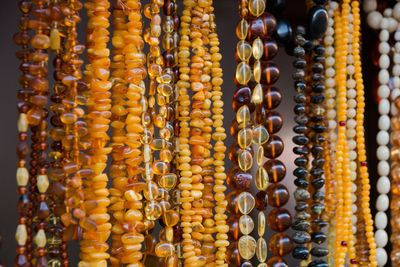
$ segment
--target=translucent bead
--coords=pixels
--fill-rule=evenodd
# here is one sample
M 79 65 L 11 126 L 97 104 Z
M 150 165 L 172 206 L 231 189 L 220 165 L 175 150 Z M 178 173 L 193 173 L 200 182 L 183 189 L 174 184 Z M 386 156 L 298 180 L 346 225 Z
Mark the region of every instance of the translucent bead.
M 250 216 L 246 215 L 242 215 L 239 220 L 239 226 L 240 230 L 244 235 L 248 235 L 253 231 L 254 227 L 254 222 L 252 218 Z
M 248 128 L 244 128 L 246 129 L 241 129 L 238 134 L 238 143 L 241 148 L 246 148 L 250 146 L 252 141 L 252 130 Z
M 167 84 L 161 84 L 157 87 L 157 91 L 164 96 L 167 97 L 171 96 L 173 92 L 173 89 L 171 85 Z
M 252 49 L 253 57 L 257 60 L 261 59 L 263 55 L 264 49 L 264 45 L 263 41 L 259 38 L 258 38 L 253 42 Z
M 153 182 L 148 182 L 143 192 L 144 192 L 144 195 L 145 199 L 150 200 L 157 198 L 159 194 L 159 189 L 157 185 Z
M 50 259 L 48 262 L 48 267 L 61 267 L 62 265 L 61 266 L 61 261 L 58 259 Z
M 252 98 L 252 102 L 256 104 L 261 104 L 263 102 L 263 98 L 264 96 L 262 87 L 260 83 L 258 83 L 255 87 L 253 91 Z
M 264 167 L 260 166 L 257 170 L 256 172 L 255 183 L 257 187 L 257 189 L 261 191 L 266 189 L 268 185 L 268 174 Z
M 50 49 L 55 50 L 59 50 L 60 48 L 61 41 L 60 34 L 58 30 L 59 29 L 53 28 L 50 32 Z
M 267 142 L 269 138 L 269 134 L 266 128 L 262 125 L 256 125 L 253 129 L 253 142 L 258 145 L 261 145 Z
M 170 190 L 174 188 L 175 188 L 177 182 L 177 178 L 176 174 L 170 173 L 171 174 L 166 174 L 162 176 L 158 179 L 158 182 L 159 186 L 169 191 Z
M 246 150 L 241 150 L 238 157 L 238 161 L 240 169 L 244 170 L 245 171 L 249 170 L 252 166 L 253 162 L 253 157 L 250 151 Z
M 259 212 L 258 215 L 258 234 L 259 236 L 263 236 L 265 232 L 266 220 L 264 212 Z
M 175 251 L 175 247 L 170 243 L 158 243 L 155 248 L 155 252 L 157 256 L 163 258 L 171 256 Z
M 267 250 L 267 244 L 264 238 L 260 237 L 257 241 L 256 247 L 256 252 L 257 258 L 259 262 L 265 262 L 265 261 L 267 257 L 268 248 Z
M 246 125 L 250 120 L 250 111 L 248 107 L 249 106 L 243 105 L 245 106 L 240 107 L 236 114 L 236 119 L 238 123 L 238 124 L 242 125 Z
M 148 220 L 152 220 L 152 221 L 156 220 L 160 217 L 162 213 L 162 209 L 160 205 L 157 203 L 153 201 L 152 201 L 147 204 L 146 203 L 145 210 L 145 215 Z
M 250 0 L 249 3 L 249 9 L 252 15 L 258 17 L 264 13 L 266 7 L 265 0 Z
M 244 85 L 245 85 L 250 81 L 252 72 L 250 66 L 245 62 L 240 62 L 237 67 L 235 76 L 238 83 Z
M 170 226 L 170 227 L 174 226 L 178 223 L 179 219 L 179 215 L 177 211 L 173 210 L 167 210 L 163 216 L 163 222 L 164 222 L 166 226 Z
M 242 214 L 248 214 L 251 212 L 255 205 L 255 200 L 251 193 L 247 192 L 242 192 L 238 197 L 238 207 L 239 209 Z
M 256 161 L 258 166 L 262 166 L 263 165 L 264 157 L 264 150 L 263 146 L 259 146 L 257 149 Z
M 260 61 L 258 59 L 254 64 L 253 68 L 253 72 L 254 80 L 258 83 L 260 83 L 261 78 L 262 74 L 262 70 Z
M 161 161 L 155 161 L 153 164 L 153 168 L 154 174 L 159 175 L 165 175 L 169 170 L 169 164 L 167 162 Z
M 248 34 L 249 26 L 248 22 L 244 19 L 242 19 L 238 24 L 236 30 L 237 35 L 240 40 L 245 40 Z
M 253 237 L 248 235 L 244 235 L 239 239 L 238 246 L 239 252 L 242 258 L 246 259 L 247 260 L 251 259 L 254 255 L 256 250 L 256 241 Z
M 245 61 L 249 60 L 252 54 L 252 48 L 249 43 L 248 43 L 245 41 L 239 41 L 237 45 L 237 54 L 240 60 Z

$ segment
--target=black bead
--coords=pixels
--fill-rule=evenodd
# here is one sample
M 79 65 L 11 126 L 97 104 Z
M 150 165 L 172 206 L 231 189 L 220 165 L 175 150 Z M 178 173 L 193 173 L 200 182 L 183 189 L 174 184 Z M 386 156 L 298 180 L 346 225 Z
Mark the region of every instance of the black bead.
M 313 131 L 314 131 L 318 133 L 324 133 L 326 131 L 326 127 L 322 125 L 312 125 L 311 127 Z
M 318 5 L 323 5 L 327 3 L 328 3 L 329 0 L 313 0 L 314 3 Z
M 316 73 L 313 73 L 311 77 L 312 81 L 316 82 L 320 82 L 323 81 L 324 77 L 324 75 Z
M 312 141 L 316 143 L 320 143 L 318 144 L 325 142 L 326 140 L 324 136 L 320 134 L 317 134 L 312 137 Z
M 306 113 L 305 112 L 305 108 L 303 104 L 298 104 L 296 105 L 295 105 L 294 109 L 294 113 L 298 115 Z
M 318 259 L 319 260 L 314 260 L 309 263 L 308 266 L 309 267 L 328 267 L 328 265 L 324 260 Z
M 319 5 L 316 5 L 310 9 L 308 15 L 307 34 L 309 38 L 313 39 L 317 39 L 323 36 L 327 28 L 328 24 L 328 14 L 324 7 Z
M 297 259 L 303 260 L 307 260 L 309 256 L 309 252 L 307 248 L 303 246 L 295 246 L 292 252 L 293 257 Z
M 325 159 L 323 158 L 315 158 L 312 162 L 312 166 L 318 168 L 322 168 L 325 163 Z
M 319 190 L 320 191 L 317 191 L 314 193 L 312 197 L 314 201 L 319 202 L 323 201 L 325 198 L 325 194 L 324 192 Z
M 320 63 L 314 63 L 312 66 L 312 71 L 317 73 L 321 73 L 323 70 L 323 65 Z
M 293 142 L 297 145 L 305 145 L 309 143 L 309 139 L 306 136 L 302 135 L 298 135 L 293 137 Z
M 315 123 L 319 123 L 323 121 L 325 118 L 324 116 L 320 115 L 315 115 L 311 117 L 311 122 Z
M 317 94 L 319 95 L 313 95 L 311 98 L 311 103 L 318 104 L 319 104 L 323 103 L 325 99 L 325 95 L 321 94 Z
M 306 155 L 310 152 L 309 151 L 308 149 L 304 147 L 305 148 L 301 147 L 294 147 L 293 150 L 294 153 L 298 155 Z
M 300 167 L 296 168 L 293 172 L 293 175 L 297 177 L 297 178 L 304 179 L 306 178 L 308 173 L 307 169 L 302 167 Z
M 297 91 L 299 92 L 303 92 L 306 88 L 306 86 L 305 82 L 301 81 L 296 81 L 294 85 L 294 86 L 296 90 Z
M 325 47 L 320 45 L 316 45 L 314 48 L 314 51 L 317 55 L 322 56 L 324 55 L 325 51 Z
M 325 182 L 324 178 L 318 178 L 313 180 L 312 179 L 311 185 L 312 183 L 313 188 L 317 189 L 317 190 L 323 187 L 325 183 Z
M 325 220 L 321 219 L 314 219 L 312 222 L 313 227 L 320 229 L 324 228 L 324 227 L 328 226 L 328 224 Z
M 294 162 L 296 166 L 303 167 L 301 166 L 306 166 L 308 162 L 308 159 L 304 157 L 300 157 L 296 158 Z
M 286 0 L 269 0 L 268 3 L 267 7 L 268 11 L 274 14 L 275 15 L 277 15 L 283 12 L 285 8 L 286 2 Z
M 294 217 L 295 219 L 300 221 L 301 220 L 307 221 L 310 219 L 311 215 L 308 213 L 304 211 L 296 213 Z
M 288 44 L 292 39 L 293 38 L 292 35 L 293 33 L 291 25 L 285 20 L 284 19 L 280 19 L 277 23 L 277 26 L 275 34 L 275 38 L 280 46 L 284 46 Z
M 311 241 L 311 237 L 309 233 L 305 232 L 295 232 L 293 235 L 293 239 L 296 244 L 303 244 L 307 243 Z
M 314 157 L 322 157 L 324 150 L 325 149 L 321 146 L 319 145 L 315 145 L 311 148 L 311 152 Z
M 299 212 L 304 211 L 309 207 L 308 203 L 304 202 L 300 202 L 295 205 L 295 210 Z
M 305 102 L 306 98 L 305 98 L 304 94 L 300 93 L 296 93 L 294 97 L 294 101 L 297 103 L 301 103 L 300 104 Z
M 294 180 L 294 183 L 297 187 L 306 188 L 308 187 L 309 183 L 307 180 L 303 179 L 300 179 L 298 178 Z
M 307 124 L 308 120 L 309 119 L 305 116 L 301 115 L 302 116 L 296 116 L 295 118 L 295 122 L 301 125 L 303 125 Z
M 305 51 L 309 52 L 313 50 L 314 46 L 313 42 L 311 40 L 307 39 L 305 44 L 303 46 L 305 50 Z
M 299 46 L 303 46 L 306 42 L 306 40 L 302 35 L 298 34 L 297 34 L 294 39 L 294 43 Z
M 295 73 L 292 74 L 292 76 L 293 80 L 298 81 L 303 81 L 305 76 L 305 71 L 302 69 L 297 69 Z
M 318 55 L 314 57 L 313 60 L 315 62 L 324 62 L 325 61 L 325 57 L 323 56 Z
M 293 64 L 294 67 L 297 68 L 302 69 L 300 68 L 305 68 L 306 64 L 307 66 L 306 60 L 302 59 L 298 59 L 294 61 Z
M 322 203 L 315 203 L 311 208 L 311 212 L 316 215 L 320 215 L 324 212 L 325 208 L 325 205 Z
M 310 175 L 314 178 L 320 177 L 324 174 L 324 170 L 320 168 L 315 168 L 310 171 Z
M 313 247 L 310 252 L 311 254 L 312 255 L 316 257 L 324 257 L 328 255 L 328 249 L 320 247 Z
M 322 84 L 316 84 L 312 85 L 312 91 L 316 93 L 321 93 L 323 92 L 325 88 L 324 84 L 320 83 Z
M 307 126 L 301 125 L 297 125 L 293 127 L 293 131 L 298 134 L 304 134 L 306 132 L 307 128 Z
M 294 221 L 293 225 L 292 223 L 292 227 L 294 230 L 301 231 L 307 231 L 309 230 L 311 225 L 310 224 L 309 222 L 302 220 L 298 220 L 300 221 Z
M 321 244 L 326 241 L 326 237 L 327 238 L 325 233 L 317 231 L 318 232 L 315 232 L 311 234 L 311 238 L 312 242 L 316 243 L 317 244 Z
M 297 46 L 297 47 L 294 48 L 293 52 L 294 56 L 298 57 L 299 58 L 303 58 L 305 55 L 305 49 L 302 47 Z

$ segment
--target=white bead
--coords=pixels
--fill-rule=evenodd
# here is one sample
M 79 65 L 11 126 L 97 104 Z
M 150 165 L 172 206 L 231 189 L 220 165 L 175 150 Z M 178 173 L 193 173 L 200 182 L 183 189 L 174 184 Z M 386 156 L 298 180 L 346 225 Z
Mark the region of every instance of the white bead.
M 391 185 L 390 182 L 389 178 L 387 176 L 383 176 L 379 178 L 377 184 L 377 189 L 378 193 L 382 194 L 386 194 L 389 193 Z
M 352 218 L 352 224 L 356 224 L 357 222 L 357 218 L 353 213 Z
M 384 17 L 384 18 L 381 19 L 381 23 L 380 25 L 381 29 L 388 29 L 389 27 L 389 19 Z
M 357 189 L 357 186 L 353 183 L 351 183 L 351 187 L 352 193 L 355 193 Z M 352 210 L 354 209 L 356 210 L 352 212 L 355 212 L 357 209 L 356 205 L 353 204 L 352 206 Z
M 357 155 L 356 151 L 352 150 L 353 151 L 349 151 L 349 159 L 352 160 L 356 160 L 357 159 Z M 355 138 L 353 137 L 355 136 L 351 137 L 349 138 Z
M 335 69 L 331 67 L 329 68 L 327 68 L 325 72 L 325 75 L 328 77 L 334 77 L 335 75 Z
M 327 118 L 331 120 L 335 118 L 336 116 L 336 111 L 331 109 L 332 110 L 328 110 L 327 114 Z
M 400 53 L 400 43 L 398 42 L 396 42 L 395 45 L 395 51 L 398 53 Z M 397 31 L 396 34 L 400 35 L 400 33 L 400 31 Z M 400 41 L 400 36 L 399 37 L 397 41 Z
M 393 90 L 392 89 L 392 94 L 393 96 L 393 92 L 394 91 L 399 88 L 400 88 L 400 77 L 398 76 L 394 76 L 392 79 L 393 86 L 395 89 Z M 400 71 L 400 65 L 396 65 L 399 66 L 398 68 Z
M 326 90 L 326 96 L 329 97 L 334 98 L 336 95 L 336 90 L 332 88 L 330 88 Z M 332 100 L 335 102 L 335 101 L 333 98 Z
M 391 93 L 391 99 L 396 99 L 400 94 L 400 89 L 398 88 L 396 88 L 392 90 Z M 395 77 L 395 78 L 399 78 L 399 81 L 400 79 L 399 77 Z
M 334 120 L 329 120 L 328 123 L 328 128 L 332 130 L 336 129 L 337 125 L 336 121 Z
M 386 42 L 380 42 L 380 43 L 378 47 L 379 52 L 382 54 L 388 54 L 390 51 L 390 45 Z
M 376 250 L 376 256 L 377 262 L 379 267 L 382 267 L 386 265 L 388 258 L 388 256 L 386 250 L 384 248 L 378 247 Z
M 348 119 L 346 123 L 346 125 L 350 128 L 355 128 L 356 126 L 356 121 L 353 119 Z
M 377 9 L 377 1 L 375 0 L 365 0 L 363 3 L 363 10 L 367 13 L 368 13 Z
M 379 39 L 382 41 L 388 41 L 390 36 L 389 31 L 387 30 L 381 30 L 379 34 Z
M 392 115 L 396 115 L 397 113 L 397 109 L 395 103 L 391 103 L 391 113 Z
M 390 63 L 390 59 L 388 55 L 386 54 L 382 54 L 379 59 L 379 66 L 380 68 L 387 69 L 389 67 Z
M 355 150 L 357 144 L 355 140 L 349 140 L 348 142 L 348 146 L 350 150 Z M 357 166 L 355 163 L 354 161 L 355 166 Z
M 393 75 L 398 76 L 400 75 L 400 66 L 397 64 L 393 66 L 392 71 Z
M 334 43 L 334 38 L 331 36 L 328 35 L 324 37 L 324 42 L 325 44 L 330 46 L 331 45 Z
M 400 20 L 400 3 L 397 3 L 393 8 L 393 17 L 397 19 L 398 20 Z
M 382 146 L 380 146 L 377 148 L 376 155 L 379 160 L 388 160 L 390 156 L 390 152 L 388 147 L 384 145 Z
M 352 203 L 355 203 L 357 199 L 356 195 L 355 194 L 351 194 L 351 199 Z M 355 181 L 354 179 L 353 181 Z M 356 177 L 356 174 L 355 175 Z
M 389 142 L 390 136 L 389 138 L 389 133 L 386 131 L 381 131 L 379 132 L 378 132 L 376 140 L 379 146 L 380 145 L 387 145 Z
M 385 229 L 387 227 L 388 219 L 386 213 L 381 211 L 382 212 L 377 212 L 375 216 L 375 220 L 374 220 L 376 228 L 379 229 Z
M 28 130 L 29 124 L 27 120 L 27 115 L 24 113 L 20 113 L 19 116 L 17 124 L 18 131 L 21 132 L 27 132 Z
M 381 115 L 378 120 L 378 126 L 380 130 L 384 130 L 386 131 L 390 129 L 390 125 L 391 125 L 390 119 L 388 115 Z
M 349 75 L 353 75 L 355 73 L 355 69 L 354 65 L 348 65 L 347 68 L 347 72 Z
M 354 161 L 350 161 L 350 170 L 354 172 L 357 170 L 357 163 Z M 353 139 L 352 141 L 354 141 Z
M 356 87 L 356 83 L 354 79 L 348 79 L 346 85 L 347 83 L 347 87 L 351 89 L 352 89 Z
M 329 19 L 328 22 L 328 26 L 329 26 L 326 31 L 326 35 L 330 36 L 334 35 L 334 30 L 332 26 L 333 26 L 334 22 L 332 19 Z
M 378 110 L 380 114 L 384 115 L 389 114 L 390 110 L 390 103 L 388 99 L 381 99 L 378 105 Z
M 353 64 L 354 62 L 353 56 L 350 54 L 347 56 L 347 61 L 349 64 Z
M 390 171 L 390 166 L 388 162 L 386 161 L 379 161 L 378 165 L 377 166 L 377 171 L 380 176 L 385 176 L 389 175 Z
M 389 81 L 390 77 L 389 73 L 387 69 L 381 69 L 378 74 L 378 79 L 381 84 L 387 84 Z
M 376 30 L 380 28 L 381 28 L 382 15 L 377 11 L 373 11 L 369 13 L 367 17 L 367 22 L 370 27 Z
M 331 88 L 335 86 L 335 79 L 331 78 L 327 78 L 325 82 L 326 86 Z
M 388 241 L 388 236 L 385 230 L 380 229 L 375 232 L 375 237 L 376 243 L 378 247 L 385 247 Z
M 398 53 L 394 53 L 393 57 L 393 61 L 395 64 L 399 64 L 400 62 L 400 54 Z
M 336 60 L 331 56 L 334 55 L 335 51 L 333 47 L 334 46 L 329 46 L 325 48 L 325 54 L 329 56 L 328 58 L 327 56 L 325 63 L 328 64 L 329 60 L 334 60 L 332 61 Z M 328 61 L 327 63 L 327 59 Z
M 356 116 L 356 110 L 353 108 L 349 108 L 348 111 L 348 117 L 353 118 Z
M 386 8 L 383 13 L 384 16 L 387 17 L 391 17 L 393 12 L 394 11 L 390 8 Z
M 380 99 L 381 98 L 388 98 L 390 94 L 390 88 L 385 84 L 381 84 L 383 85 L 380 85 L 377 92 Z
M 386 211 L 388 209 L 389 205 L 389 199 L 387 195 L 385 194 L 380 194 L 377 199 L 376 202 L 376 209 L 379 211 Z
M 338 9 L 339 5 L 337 2 L 333 1 L 332 1 L 328 4 L 330 4 L 331 9 L 335 10 Z
M 354 99 L 349 99 L 347 103 L 349 108 L 356 108 L 357 104 L 356 100 Z
M 395 18 L 390 17 L 389 19 L 388 17 L 388 28 L 389 32 L 393 33 L 394 32 L 396 31 L 398 24 L 397 20 L 393 19 Z

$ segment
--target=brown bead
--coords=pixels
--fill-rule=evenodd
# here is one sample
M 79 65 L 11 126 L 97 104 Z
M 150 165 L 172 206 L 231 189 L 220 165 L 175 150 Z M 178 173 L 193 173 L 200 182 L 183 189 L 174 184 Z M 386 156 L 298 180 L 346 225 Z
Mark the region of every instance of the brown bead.
M 269 39 L 264 41 L 264 51 L 262 60 L 270 60 L 274 58 L 277 55 L 278 51 L 278 46 L 275 40 L 271 39 Z
M 226 198 L 228 202 L 227 209 L 226 207 L 227 212 L 233 215 L 239 215 L 240 213 L 238 205 L 238 200 L 239 192 L 237 191 L 232 191 L 232 192 L 228 194 Z
M 248 106 L 251 113 L 254 111 L 255 107 L 254 103 L 251 102 L 252 92 L 250 88 L 246 86 L 240 86 L 236 91 L 233 98 L 232 106 L 235 111 L 236 112 L 241 106 L 246 105 Z
M 231 266 L 240 266 L 241 264 L 241 258 L 239 253 L 238 246 L 237 242 L 231 242 L 227 249 L 226 256 L 226 260 L 230 267 Z
M 276 21 L 275 17 L 271 14 L 267 12 L 266 11 L 263 15 L 257 18 L 253 19 L 250 20 L 249 25 L 250 23 L 250 28 L 248 34 L 248 38 L 249 40 L 253 40 L 259 37 L 263 39 L 268 36 L 270 36 L 275 32 L 276 28 Z
M 227 224 L 229 227 L 228 236 L 229 240 L 238 240 L 240 237 L 242 235 L 240 230 L 239 229 L 239 220 L 237 217 L 233 216 L 229 216 L 227 220 Z
M 270 112 L 268 112 L 264 125 L 267 129 L 270 135 L 278 132 L 282 127 L 283 123 L 282 117 L 278 112 L 272 111 Z
M 286 168 L 284 164 L 279 160 L 275 159 L 271 159 L 273 160 L 269 160 L 264 164 L 264 168 L 267 170 L 269 178 L 269 182 L 273 183 L 277 183 L 283 180 L 286 174 Z
M 283 232 L 290 228 L 292 224 L 292 218 L 290 214 L 286 209 L 280 208 L 275 208 L 269 213 L 268 218 L 268 226 L 273 230 L 277 232 Z
M 264 84 L 271 85 L 277 82 L 279 78 L 280 74 L 280 73 L 279 69 L 275 63 L 269 62 L 263 62 L 262 65 L 262 70 L 261 83 Z
M 278 136 L 274 135 L 273 134 L 265 144 L 263 144 L 264 151 L 264 155 L 268 158 L 275 158 L 279 157 L 282 153 L 284 149 L 284 145 L 283 140 Z
M 227 176 L 227 182 L 229 186 L 233 189 L 240 191 L 247 191 L 250 189 L 253 178 L 250 172 L 245 172 L 241 170 L 238 166 L 234 166 L 236 167 L 231 168 L 228 173 Z
M 255 206 L 257 210 L 262 211 L 266 210 L 268 201 L 268 196 L 266 192 L 264 191 L 260 191 L 256 194 L 255 199 Z
M 283 233 L 277 233 L 273 236 L 272 236 L 269 242 L 269 247 L 271 251 L 274 255 L 283 257 L 284 256 L 288 255 L 293 249 L 293 243 L 292 239 L 289 234 Z
M 289 266 L 283 258 L 275 256 L 275 257 L 270 258 L 267 262 L 267 266 L 270 267 L 287 267 Z
M 270 206 L 277 207 L 281 207 L 285 205 L 288 202 L 289 198 L 289 193 L 285 185 L 281 184 L 270 184 L 267 189 L 268 199 L 268 203 Z
M 280 91 L 278 88 L 270 86 L 266 87 L 264 87 L 264 100 L 263 105 L 264 103 L 265 108 L 271 110 L 271 109 L 275 109 L 280 105 L 282 98 L 282 96 Z

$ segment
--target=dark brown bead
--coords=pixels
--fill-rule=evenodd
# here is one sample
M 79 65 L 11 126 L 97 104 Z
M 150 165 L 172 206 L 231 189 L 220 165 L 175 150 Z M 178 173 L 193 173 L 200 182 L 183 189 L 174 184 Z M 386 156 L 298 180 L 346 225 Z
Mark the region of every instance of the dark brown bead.
M 292 218 L 289 212 L 285 209 L 279 208 L 275 208 L 269 213 L 268 218 L 268 226 L 273 230 L 277 232 L 283 232 L 290 228 L 292 224 Z
M 227 220 L 227 224 L 229 227 L 228 236 L 229 240 L 233 241 L 234 240 L 238 240 L 242 234 L 241 235 L 241 231 L 239 231 L 239 225 L 238 218 L 234 216 L 229 216 Z
M 240 191 L 247 191 L 250 189 L 252 182 L 253 178 L 251 173 L 242 171 L 238 166 L 234 166 L 236 167 L 231 168 L 228 173 L 227 176 L 227 182 L 229 186 L 233 189 Z
M 272 109 L 276 109 L 280 104 L 282 100 L 282 96 L 280 91 L 278 88 L 270 86 L 262 88 L 264 89 L 264 101 L 263 103 L 266 109 L 270 110 Z
M 264 191 L 260 191 L 256 194 L 255 199 L 255 206 L 257 210 L 261 211 L 266 210 L 268 201 L 268 196 L 266 192 Z
M 164 3 L 163 10 L 165 15 L 169 16 L 174 13 L 175 9 L 175 7 L 174 2 L 170 0 L 166 0 Z
M 284 149 L 284 144 L 282 140 L 279 136 L 274 135 L 273 134 L 265 144 L 263 144 L 264 152 L 265 157 L 270 158 L 275 158 L 279 157 L 282 153 Z
M 264 84 L 271 85 L 275 83 L 276 83 L 279 78 L 280 74 L 280 72 L 276 64 L 271 62 L 262 62 L 262 70 L 261 83 Z
M 237 191 L 233 191 L 227 195 L 227 198 L 228 204 L 226 209 L 228 213 L 229 213 L 232 215 L 239 215 L 240 213 L 237 201 L 238 201 L 239 192 Z
M 280 256 L 282 257 L 288 255 L 293 249 L 293 243 L 292 239 L 289 234 L 283 233 L 277 233 L 270 239 L 269 243 L 269 247 L 272 253 L 276 256 Z
M 286 168 L 284 164 L 279 160 L 275 159 L 271 159 L 273 160 L 268 160 L 264 165 L 264 167 L 266 170 L 268 174 L 269 178 L 269 182 L 273 183 L 277 183 L 283 180 L 286 174 Z
M 278 132 L 282 127 L 283 123 L 282 117 L 279 112 L 274 111 L 270 111 L 272 112 L 268 112 L 267 115 L 264 125 L 267 129 L 270 135 Z
M 241 262 L 241 258 L 239 253 L 238 246 L 237 242 L 231 242 L 227 249 L 226 256 L 226 260 L 230 267 L 231 266 L 240 266 Z
M 277 207 L 281 207 L 285 205 L 288 202 L 289 198 L 289 193 L 285 185 L 281 184 L 270 184 L 267 189 L 268 199 L 268 203 L 270 206 Z
M 236 111 L 241 107 L 246 104 L 249 108 L 251 113 L 254 111 L 255 107 L 254 103 L 251 102 L 252 92 L 250 88 L 246 86 L 242 86 L 237 89 L 234 95 L 232 105 L 233 109 Z
M 277 23 L 275 17 L 271 14 L 267 12 L 266 11 L 263 15 L 257 18 L 253 19 L 251 19 L 249 23 L 250 25 L 248 36 L 248 40 L 253 40 L 257 38 L 257 37 L 264 38 L 268 36 L 270 36 L 275 32 Z
M 244 149 L 240 148 L 237 142 L 235 142 L 235 143 L 231 145 L 229 152 L 229 159 L 236 165 L 238 165 L 238 156 L 240 152 L 241 151 Z M 251 152 L 251 154 L 254 154 L 252 146 L 245 149 Z
M 19 159 L 23 159 L 26 158 L 29 152 L 29 148 L 27 143 L 25 142 L 19 142 L 17 145 L 17 147 L 16 152 Z
M 271 39 L 269 39 L 264 41 L 264 49 L 263 60 L 270 60 L 274 58 L 277 55 L 278 51 L 278 45 L 275 40 Z

